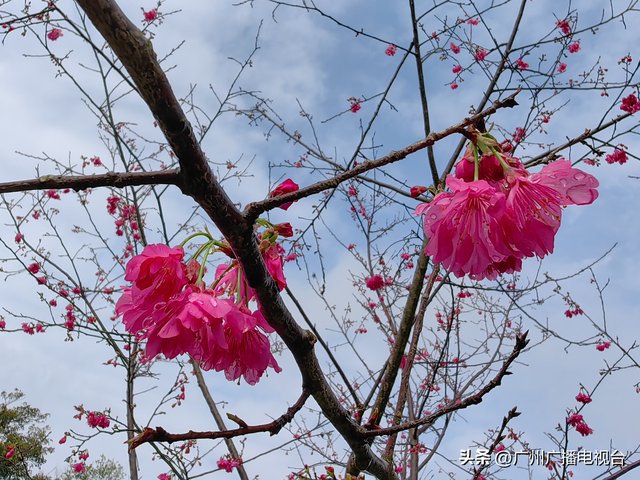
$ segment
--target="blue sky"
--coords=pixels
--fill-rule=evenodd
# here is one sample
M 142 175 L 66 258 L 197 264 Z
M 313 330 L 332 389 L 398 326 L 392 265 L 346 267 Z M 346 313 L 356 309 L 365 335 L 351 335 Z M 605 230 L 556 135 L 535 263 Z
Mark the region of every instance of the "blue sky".
M 165 15 L 162 25 L 152 27 L 156 52 L 161 59 L 184 40 L 184 44 L 163 63 L 178 98 L 186 98 L 192 90 L 194 102 L 210 116 L 219 108 L 214 93 L 223 97 L 238 73 L 239 65 L 252 53 L 259 30 L 258 50 L 234 86 L 266 99 L 288 130 L 301 132 L 303 140 L 315 145 L 314 134 L 300 107 L 312 116 L 317 140 L 325 153 L 338 163 L 349 160 L 377 103 L 377 95 L 385 89 L 411 40 L 408 6 L 394 2 L 355 0 L 349 2 L 315 1 L 317 6 L 339 21 L 378 39 L 357 35 L 318 14 L 257 1 L 239 6 L 221 1 L 165 2 L 159 10 Z M 101 156 L 107 168 L 113 168 L 108 149 L 100 138 L 95 115 L 85 106 L 82 93 L 52 65 L 32 32 L 25 37 L 14 31 L 4 39 L 0 57 L 0 81 L 3 181 L 24 179 L 55 172 L 51 163 L 33 158 L 47 156 L 67 165 L 82 163 L 81 157 Z M 593 205 L 566 209 L 553 254 L 541 263 L 527 259 L 520 281 L 524 284 L 539 272 L 558 279 L 581 270 L 617 244 L 616 248 L 592 269 L 601 285 L 608 284 L 604 294 L 608 330 L 628 349 L 637 337 L 639 202 L 637 194 L 639 163 L 633 158 L 625 165 L 580 166 L 600 180 L 600 197 Z M 89 433 L 86 424 L 73 419 L 75 404 L 94 410 L 110 409 L 124 419 L 122 370 L 103 364 L 113 356 L 108 347 L 85 336 L 68 343 L 62 330 L 51 328 L 44 334 L 28 336 L 20 332 L 0 335 L 1 389 L 21 388 L 29 403 L 48 413 L 54 443 L 69 429 Z M 482 404 L 466 411 L 453 423 L 440 453 L 453 459 L 500 422 L 506 411 L 516 405 L 523 414 L 513 424 L 533 446 L 550 447 L 546 434 L 563 421 L 581 382 L 589 389 L 600 379 L 599 370 L 618 359 L 619 351 L 596 352 L 595 345 L 565 348 L 565 343 L 551 339 L 523 355 L 510 378 Z M 232 199 L 242 204 L 265 198 L 273 184 L 290 176 L 303 187 L 321 179 L 324 172 L 273 166 L 298 161 L 305 150 L 269 128 L 265 120 L 255 125 L 229 111 L 216 120 L 201 145 L 224 175 L 226 161 L 247 169 L 251 176 L 223 183 Z M 478 101 L 492 71 L 478 64 L 466 49 L 455 57 L 447 47 L 451 40 L 442 34 L 439 51 L 425 61 L 432 130 L 440 130 L 462 119 Z M 226 382 L 221 374 L 207 373 L 209 388 L 228 403 L 223 407 L 251 424 L 270 421 L 298 398 L 300 379 L 287 351 L 277 358 L 284 371 L 265 378 L 255 387 Z M 621 113 L 614 101 L 619 92 L 613 88 L 603 97 L 600 90 L 564 93 L 545 102 L 544 110 L 558 110 L 545 125 L 546 133 L 532 132 L 531 143 L 516 153 L 526 158 L 544 151 L 536 144 L 557 145 Z M 597 434 L 575 442 L 589 449 L 621 448 L 629 451 L 637 447 L 635 418 L 619 418 L 637 399 L 633 369 L 610 376 L 583 414 Z M 423 132 L 414 63 L 408 63 L 401 71 L 366 142 L 367 154 L 379 157 L 422 138 Z M 568 65 L 563 83 L 601 65 L 610 82 L 623 77 L 619 60 L 629 53 L 637 66 L 638 33 L 631 14 L 624 25 L 618 19 L 601 27 L 595 34 L 587 30 L 576 35 L 582 50 L 561 59 Z M 526 4 L 526 20 L 515 42 L 529 64 L 545 70 L 558 55 L 556 20 L 567 16 L 568 3 L 538 0 Z M 325 268 L 327 293 L 338 317 L 350 306 L 356 320 L 367 316 L 358 305 L 352 275 L 361 278 L 367 273 L 348 251 L 336 247 L 328 228 L 318 227 Z M 6 264 L 7 275 L 0 301 L 9 330 L 18 328 L 22 321 L 5 312 L 18 312 L 40 319 L 50 314 L 36 294 L 42 291 L 27 274 L 11 275 L 17 268 L 15 262 Z M 86 91 L 99 98 L 103 91 L 89 50 L 70 31 L 49 47 L 57 56 L 70 55 L 66 63 Z M 192 379 L 185 403 L 152 422 L 170 431 L 214 428 Z M 341 342 L 323 304 L 307 284 L 307 269 L 290 262 L 284 272 L 319 327 L 333 343 Z M 585 340 L 593 331 L 585 317 L 565 318 L 563 302 L 557 297 L 535 307 L 535 318 L 574 340 Z M 114 114 L 147 140 L 163 142 L 143 101 L 130 94 L 119 101 Z M 82 250 L 88 238 L 69 233 L 76 223 L 88 221 L 71 194 L 53 205 L 61 211 L 55 220 L 70 251 Z M 365 248 L 345 203 L 335 199 L 322 218 L 344 244 L 354 243 L 361 253 Z M 303 462 L 294 452 L 263 457 L 246 465 L 251 478 L 283 478 Z M 597 322 L 603 323 L 600 302 L 588 272 L 563 284 L 563 288 Z M 386 170 L 406 187 L 430 184 L 425 154 L 421 152 Z M 531 93 L 525 90 L 518 96 L 519 107 L 494 114 L 497 139 L 524 123 L 530 113 Z M 176 375 L 175 365 L 159 364 L 162 381 L 141 381 L 141 388 L 158 386 L 139 400 L 141 422 Z M 514 2 L 486 14 L 486 22 L 499 45 L 507 40 L 517 7 Z M 423 18 L 424 32 L 442 31 L 442 22 L 475 15 L 472 6 L 447 6 Z M 102 453 L 127 465 L 122 436 L 100 435 L 89 444 L 92 460 Z M 288 221 L 300 229 L 308 222 L 319 196 L 298 201 L 288 212 L 271 212 L 273 222 Z M 169 229 L 174 230 L 195 204 L 169 188 L 164 211 Z M 106 190 L 91 193 L 89 206 L 110 244 L 120 247 L 105 208 Z M 387 347 L 383 337 L 369 322 L 367 337 L 357 337 L 359 353 L 373 363 Z M 244 459 L 292 440 L 285 431 L 278 438 L 257 435 L 246 440 Z M 579 5 L 578 30 L 613 7 L 624 8 L 624 2 Z M 56 256 L 63 247 L 45 235 L 45 226 L 32 220 L 24 229 L 27 239 L 37 239 Z M 462 37 L 491 51 L 493 42 L 483 25 L 457 30 Z M 150 458 L 150 447 L 139 448 L 142 478 L 152 479 L 165 470 Z M 63 468 L 71 445 L 57 445 L 43 471 Z M 442 169 L 459 138 L 449 138 L 435 145 L 437 164 Z M 155 5 L 129 2 L 122 8 L 141 27 L 142 11 Z M 12 248 L 15 231 L 3 209 L 2 239 Z M 414 219 L 397 235 L 384 237 L 382 244 L 392 243 L 420 224 Z M 638 140 L 631 134 L 614 142 L 628 145 L 630 154 L 638 151 Z M 380 221 L 390 219 L 401 209 L 396 203 L 380 213 Z M 587 151 L 582 145 L 564 153 L 575 162 Z M 522 320 L 536 343 L 543 336 L 528 319 Z M 255 98 L 239 97 L 233 101 L 241 109 L 255 105 Z M 364 100 L 358 113 L 348 112 L 350 96 Z M 139 138 L 136 144 L 147 155 L 158 147 Z M 529 478 L 525 472 L 510 470 L 497 478 Z M 205 463 L 210 469 L 225 449 L 221 445 Z M 158 240 L 157 223 L 149 212 L 150 237 Z M 319 274 L 317 256 L 311 248 L 308 267 Z M 401 47 L 393 58 L 383 54 L 389 42 Z M 595 477 L 599 470 L 581 466 L 580 475 Z M 537 49 L 531 45 L 544 35 L 551 41 Z M 450 71 L 459 63 L 463 66 L 462 81 Z M 73 14 L 73 3 L 60 0 L 60 8 Z M 629 128 L 638 121 L 630 117 L 619 128 Z M 545 468 L 537 469 L 532 478 L 545 478 Z M 43 40 L 46 27 L 39 25 L 34 31 Z M 88 267 L 79 274 L 88 281 L 93 274 Z M 201 452 L 217 444 L 202 441 Z M 112 287 L 124 282 L 113 273 Z M 435 464 L 456 470 L 440 458 Z M 316 420 L 312 412 L 307 414 L 308 426 Z M 355 363 L 348 363 L 351 374 L 357 375 Z M 169 156 L 163 151 L 159 160 L 169 163 Z M 1 258 L 12 258 L 6 249 Z

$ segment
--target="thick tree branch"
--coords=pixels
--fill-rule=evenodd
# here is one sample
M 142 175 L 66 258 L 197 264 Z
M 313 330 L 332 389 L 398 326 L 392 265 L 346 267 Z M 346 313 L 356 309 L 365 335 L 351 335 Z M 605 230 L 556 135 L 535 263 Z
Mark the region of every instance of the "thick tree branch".
M 432 132 L 424 139 L 416 142 L 398 151 L 392 151 L 387 155 L 375 161 L 366 161 L 351 169 L 330 179 L 322 181 L 294 192 L 257 202 L 248 203 L 242 215 L 248 220 L 252 222 L 262 213 L 289 202 L 295 201 L 326 190 L 335 188 L 345 181 L 358 176 L 368 171 L 402 160 L 411 154 L 433 145 L 438 141 L 455 133 L 461 133 L 469 126 L 503 108 L 511 108 L 519 104 L 514 100 L 519 91 L 502 100 L 498 100 L 485 110 L 463 120 L 456 124 L 438 132 Z
M 125 173 L 109 172 L 105 174 L 81 176 L 45 175 L 36 179 L 0 183 L 0 194 L 24 191 L 70 189 L 77 191 L 85 190 L 89 188 L 102 187 L 106 186 L 120 188 L 131 186 L 166 184 L 177 184 L 180 172 L 176 169 L 156 172 L 129 172 Z
M 186 433 L 178 434 L 172 434 L 167 432 L 161 427 L 152 428 L 146 427 L 142 432 L 132 439 L 125 442 L 129 445 L 129 449 L 132 450 L 144 443 L 153 442 L 166 442 L 170 443 L 195 439 L 216 439 L 220 438 L 229 439 L 234 437 L 263 432 L 269 432 L 272 436 L 278 434 L 283 427 L 292 421 L 296 413 L 301 410 L 310 395 L 309 391 L 303 388 L 303 392 L 297 402 L 284 414 L 277 419 L 267 424 L 252 426 L 247 425 L 240 419 L 234 415 L 227 414 L 230 419 L 241 425 L 240 428 L 231 430 L 198 432 L 190 431 Z

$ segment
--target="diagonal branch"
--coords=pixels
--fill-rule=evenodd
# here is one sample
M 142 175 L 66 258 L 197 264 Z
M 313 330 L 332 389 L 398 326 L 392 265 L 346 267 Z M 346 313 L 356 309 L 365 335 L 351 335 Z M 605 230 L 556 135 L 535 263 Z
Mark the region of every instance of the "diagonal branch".
M 251 223 L 262 213 L 287 203 L 327 190 L 335 188 L 345 181 L 358 176 L 368 171 L 402 160 L 411 154 L 433 145 L 438 141 L 453 134 L 464 132 L 467 127 L 503 108 L 511 108 L 517 105 L 515 98 L 520 91 L 518 89 L 515 93 L 504 99 L 495 101 L 492 105 L 483 111 L 464 119 L 460 122 L 441 131 L 430 133 L 427 137 L 408 146 L 398 151 L 393 151 L 376 161 L 366 161 L 343 173 L 327 180 L 321 181 L 309 186 L 287 194 L 248 204 L 243 213 L 244 217 Z
M 512 352 L 506 360 L 497 375 L 486 385 L 475 394 L 461 401 L 455 400 L 440 409 L 435 413 L 417 420 L 386 428 L 371 430 L 365 433 L 365 437 L 372 437 L 384 435 L 388 435 L 418 427 L 419 425 L 431 424 L 438 418 L 452 412 L 459 410 L 481 403 L 485 395 L 500 385 L 504 376 L 512 374 L 507 370 L 525 348 L 530 341 L 526 339 L 528 332 L 516 335 L 516 343 Z

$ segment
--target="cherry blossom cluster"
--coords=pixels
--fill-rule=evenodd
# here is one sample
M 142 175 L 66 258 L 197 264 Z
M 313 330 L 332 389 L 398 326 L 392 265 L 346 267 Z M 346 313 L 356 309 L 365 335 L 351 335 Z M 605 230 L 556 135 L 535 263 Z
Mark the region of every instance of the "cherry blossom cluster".
M 595 432 L 585 423 L 582 415 L 573 414 L 567 419 L 567 423 L 575 427 L 578 432 L 583 436 L 587 436 Z
M 88 425 L 92 428 L 107 428 L 110 426 L 110 422 L 107 416 L 99 412 L 92 411 L 87 414 L 87 421 Z
M 125 328 L 138 339 L 146 341 L 145 357 L 150 360 L 161 354 L 170 359 L 182 354 L 189 354 L 206 370 L 224 371 L 227 380 L 234 381 L 242 377 L 251 385 L 257 383 L 268 366 L 277 372 L 281 370 L 271 352 L 269 338 L 265 335 L 273 331 L 258 309 L 252 312 L 248 306 L 250 301 L 256 300 L 255 291 L 249 286 L 242 268 L 235 259 L 228 243 L 215 240 L 207 233 L 197 233 L 186 239 L 183 245 L 195 237 L 204 236 L 206 241 L 189 260 L 185 260 L 185 254 L 182 246 L 172 248 L 164 244 L 148 245 L 141 254 L 134 257 L 127 263 L 125 280 L 132 282 L 131 287 L 126 287 L 116 306 L 116 315 L 122 315 Z M 263 220 L 257 220 L 265 229 L 258 237 L 259 247 L 269 271 L 281 291 L 286 285 L 283 269 L 283 249 L 277 241 L 278 236 L 292 236 L 292 229 L 289 223 L 273 225 Z M 218 250 L 232 258 L 231 264 L 221 264 L 216 267 L 213 284 L 207 285 L 203 279 L 207 257 Z M 204 258 L 202 264 L 197 261 L 201 254 Z
M 599 184 L 595 177 L 571 166 L 570 162 L 562 159 L 545 166 L 539 173 L 530 173 L 518 159 L 509 156 L 490 134 L 472 131 L 473 140 L 455 169 L 455 177 L 450 174 L 445 182 L 450 191 L 439 192 L 432 201 L 417 207 L 416 214 L 424 215 L 424 235 L 430 239 L 425 252 L 436 263 L 440 263 L 458 277 L 467 275 L 476 280 L 494 280 L 503 273 L 513 273 L 521 270 L 523 258 L 536 256 L 542 258 L 553 251 L 555 235 L 560 225 L 563 207 L 570 205 L 588 205 L 598 197 L 597 188 Z
M 222 469 L 229 473 L 233 471 L 233 468 L 236 468 L 241 465 L 243 461 L 242 458 L 237 458 L 237 459 L 221 457 L 217 462 L 218 468 Z

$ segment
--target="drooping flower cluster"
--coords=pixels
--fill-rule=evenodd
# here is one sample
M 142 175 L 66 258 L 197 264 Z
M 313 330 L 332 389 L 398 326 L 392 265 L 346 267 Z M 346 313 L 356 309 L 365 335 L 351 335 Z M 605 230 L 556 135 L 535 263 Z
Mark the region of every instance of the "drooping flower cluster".
M 630 94 L 630 95 L 622 99 L 622 103 L 621 104 L 620 109 L 624 111 L 632 114 L 640 111 L 640 102 L 634 94 Z
M 585 423 L 582 415 L 573 414 L 567 419 L 567 423 L 575 427 L 578 432 L 583 436 L 587 436 L 595 432 Z
M 560 225 L 563 207 L 569 205 L 584 205 L 592 203 L 597 197 L 598 181 L 592 176 L 572 167 L 570 163 L 563 159 L 547 165 L 538 173 L 531 173 L 516 159 L 503 152 L 495 139 L 486 133 L 473 132 L 475 139 L 468 147 L 462 160 L 456 165 L 455 176 L 449 175 L 446 182 L 450 192 L 440 192 L 430 203 L 417 206 L 416 213 L 424 216 L 424 232 L 430 240 L 425 252 L 436 263 L 440 263 L 458 277 L 467 275 L 476 280 L 488 279 L 495 280 L 501 273 L 513 273 L 522 269 L 522 258 L 537 256 L 541 258 L 553 252 L 555 235 Z
M 170 359 L 185 353 L 189 354 L 206 370 L 224 371 L 227 380 L 234 381 L 242 377 L 251 385 L 257 383 L 266 369 L 271 366 L 276 372 L 282 371 L 271 353 L 269 340 L 265 334 L 273 331 L 260 312 L 249 310 L 248 303 L 256 298 L 254 290 L 250 288 L 243 271 L 235 258 L 229 266 L 225 264 L 217 266 L 214 283 L 207 287 L 202 278 L 206 269 L 196 259 L 202 253 L 205 258 L 216 249 L 232 256 L 230 245 L 212 239 L 208 233 L 198 233 L 208 239 L 189 262 L 185 261 L 183 247 L 172 248 L 161 244 L 147 246 L 140 255 L 133 257 L 127 265 L 125 279 L 132 282 L 132 287 L 126 287 L 116 306 L 117 316 L 122 315 L 125 328 L 140 340 L 146 340 L 145 358 L 151 359 L 161 354 Z M 261 235 L 260 249 L 268 269 L 281 291 L 286 285 L 283 271 L 282 248 L 276 241 L 280 230 L 287 234 L 286 224 L 275 226 L 259 220 L 269 227 Z
M 92 411 L 87 414 L 87 421 L 88 425 L 92 428 L 107 428 L 110 426 L 110 422 L 107 416 L 99 412 Z

